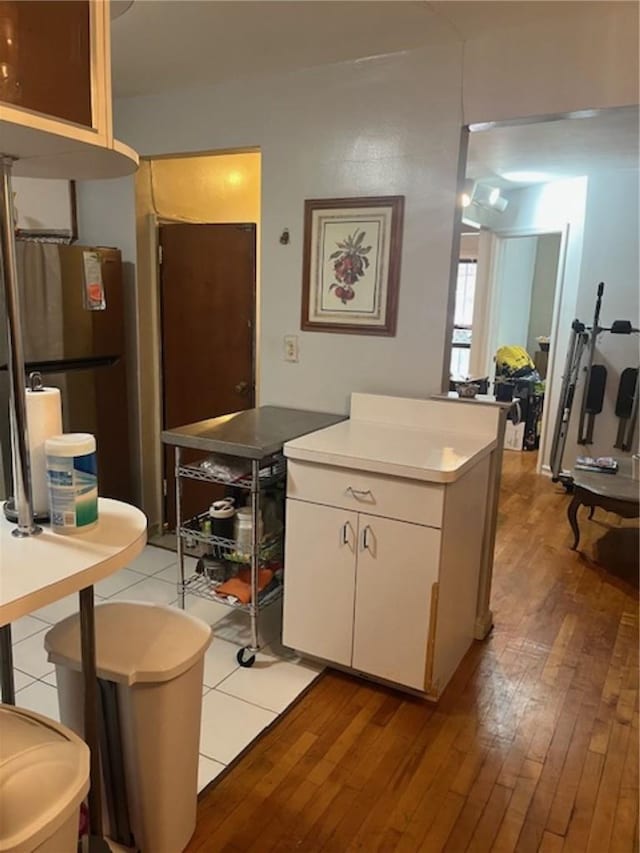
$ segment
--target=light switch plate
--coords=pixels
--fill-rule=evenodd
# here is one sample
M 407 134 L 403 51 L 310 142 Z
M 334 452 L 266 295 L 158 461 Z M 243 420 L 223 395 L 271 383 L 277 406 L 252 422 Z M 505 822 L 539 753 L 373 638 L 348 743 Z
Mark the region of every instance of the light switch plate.
M 297 335 L 286 335 L 284 338 L 284 360 L 290 362 L 299 362 L 299 340 Z

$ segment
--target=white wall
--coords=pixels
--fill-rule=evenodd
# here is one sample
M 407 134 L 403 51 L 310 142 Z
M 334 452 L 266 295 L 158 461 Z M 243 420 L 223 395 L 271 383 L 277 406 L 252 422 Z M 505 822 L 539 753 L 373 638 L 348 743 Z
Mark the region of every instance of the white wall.
M 116 134 L 144 155 L 256 147 L 262 152 L 262 214 L 261 367 L 260 402 L 346 413 L 351 391 L 364 391 L 423 397 L 440 389 L 443 360 L 460 129 L 460 47 L 454 43 L 438 47 L 198 90 L 120 101 L 116 106 Z M 396 194 L 406 196 L 397 337 L 387 338 L 300 332 L 303 218 L 305 198 Z M 83 187 L 80 196 L 82 239 L 102 231 L 133 261 L 134 217 L 133 178 L 126 183 L 114 182 L 105 205 L 103 184 Z M 283 335 L 300 335 L 300 361 L 296 364 L 283 361 Z M 283 228 L 290 229 L 291 241 L 287 247 L 278 242 Z M 436 86 L 416 86 L 414 81 L 437 79 Z
M 36 231 L 73 233 L 72 185 L 68 180 L 27 178 L 13 177 L 12 184 L 17 222 L 17 228 L 25 230 Z
M 553 14 L 534 27 L 491 26 L 488 35 L 464 37 L 464 92 L 462 85 L 462 38 L 452 26 L 450 40 L 429 48 L 201 89 L 127 100 L 115 104 L 115 133 L 145 155 L 259 147 L 263 155 L 262 344 L 261 401 L 345 412 L 349 393 L 354 390 L 423 396 L 440 387 L 444 357 L 460 127 L 467 123 L 637 102 L 637 13 L 632 3 L 552 4 L 574 8 L 564 24 Z M 369 194 L 405 194 L 406 210 L 397 337 L 380 339 L 299 332 L 303 202 L 305 198 Z M 81 240 L 119 245 L 126 261 L 135 262 L 133 179 L 78 187 Z M 573 281 L 578 267 L 582 220 L 568 215 L 572 224 L 566 262 Z M 282 336 L 300 334 L 300 363 L 282 362 Z M 549 203 L 540 220 L 566 223 L 567 218 Z M 277 239 L 284 227 L 290 228 L 292 241 L 286 248 Z M 500 17 L 509 11 L 510 4 L 499 3 Z M 576 295 L 569 286 L 568 306 Z
M 562 287 L 556 290 L 554 301 L 554 317 L 558 329 L 553 330 L 549 358 L 548 376 L 553 376 L 552 387 L 545 400 L 544 433 L 540 456 L 543 465 L 548 463 L 550 447 L 549 413 L 555 413 L 557 407 L 560 382 L 556 379 L 562 372 L 564 364 L 571 323 L 575 316 L 582 262 L 584 220 L 587 191 L 587 177 L 581 177 L 528 187 L 509 193 L 509 206 L 502 216 L 499 234 L 562 233 L 561 253 Z M 488 323 L 496 307 L 492 298 L 485 296 L 482 302 L 486 307 L 484 317 L 474 317 L 474 324 Z M 495 254 L 496 236 L 488 241 L 487 254 Z M 487 285 L 491 275 L 486 276 Z
M 534 269 L 536 256 L 537 237 L 523 237 L 505 240 L 502 246 L 498 273 L 497 286 L 498 312 L 496 334 L 492 353 L 494 356 L 498 347 L 506 345 L 518 345 L 526 348 Z
M 244 81 L 208 89 L 126 100 L 116 105 L 116 132 L 143 155 L 259 146 L 263 155 L 262 347 L 261 402 L 345 412 L 351 390 L 423 395 L 439 389 L 444 343 L 444 323 L 431 320 L 444 317 L 447 299 L 450 250 L 453 228 L 460 103 L 459 51 L 456 45 L 357 62 L 345 63 L 267 79 Z M 299 332 L 303 212 L 304 198 L 403 193 L 406 203 L 397 337 L 387 338 Z M 122 220 L 121 246 L 131 241 L 132 197 L 121 195 L 118 205 L 104 205 L 97 213 L 111 229 Z M 284 334 L 300 334 L 300 363 L 287 363 L 282 359 Z M 413 85 L 416 79 L 427 79 L 437 71 L 440 83 L 432 89 Z M 277 240 L 284 226 L 291 230 L 291 244 L 285 247 Z
M 639 214 L 639 171 L 598 172 L 589 178 L 584 229 L 584 246 L 576 315 L 590 324 L 592 320 L 598 282 L 603 281 L 605 285 L 600 323 L 607 327 L 616 319 L 629 319 L 635 327 L 640 327 L 638 235 L 640 231 Z M 603 412 L 595 419 L 594 444 L 586 448 L 580 447 L 573 441 L 578 418 L 577 405 L 565 459 L 569 465 L 579 452 L 594 455 L 625 455 L 613 447 L 619 422 L 614 413 L 620 373 L 626 367 L 637 367 L 640 360 L 638 335 L 626 336 L 603 334 L 598 340 L 596 362 L 607 366 L 608 374 Z M 579 404 L 583 389 L 579 387 L 576 399 Z M 634 448 L 638 448 L 637 431 Z
M 640 326 L 638 238 L 639 228 L 639 170 L 619 170 L 592 174 L 587 177 L 531 187 L 511 193 L 511 203 L 504 215 L 504 228 L 554 232 L 569 227 L 560 262 L 564 264 L 563 289 L 559 306 L 559 293 L 555 296 L 559 319 L 557 334 L 552 340 L 548 373 L 551 378 L 552 393 L 547 395 L 545 411 L 545 439 L 542 452 L 542 463 L 548 465 L 551 433 L 557 410 L 559 392 L 572 320 L 577 317 L 588 325 L 592 322 L 598 281 L 606 282 L 600 324 L 609 326 L 614 319 L 629 319 L 636 327 Z M 565 467 L 571 467 L 577 454 L 622 455 L 613 448 L 618 423 L 614 411 L 620 372 L 625 367 L 639 365 L 638 336 L 624 337 L 603 334 L 599 339 L 596 362 L 608 367 L 608 379 L 603 413 L 596 417 L 593 446 L 577 446 L 576 437 L 580 402 L 583 391 L 582 381 L 578 386 L 564 459 Z
M 532 286 L 526 348 L 532 357 L 538 347 L 537 338 L 541 336 L 550 336 L 553 316 L 553 307 L 560 247 L 560 235 L 543 235 L 537 238 L 537 244 Z
M 127 323 L 125 333 L 128 357 L 127 364 L 127 378 L 129 402 L 130 455 L 131 467 L 134 474 L 134 494 L 140 494 L 140 463 L 137 436 L 139 432 L 139 362 L 137 346 L 137 311 L 135 270 L 136 246 L 134 178 L 122 178 L 109 180 L 78 182 L 76 186 L 78 225 L 78 242 L 82 244 L 115 247 L 121 250 L 123 265 L 123 282 Z

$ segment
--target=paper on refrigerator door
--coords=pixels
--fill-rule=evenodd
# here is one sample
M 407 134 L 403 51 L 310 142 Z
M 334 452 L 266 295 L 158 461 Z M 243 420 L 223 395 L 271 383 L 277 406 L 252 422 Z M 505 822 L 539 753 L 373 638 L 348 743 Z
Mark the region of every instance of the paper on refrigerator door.
M 101 259 L 99 252 L 85 251 L 83 254 L 83 286 L 83 299 L 85 309 L 91 311 L 102 310 L 106 310 L 106 300 L 102 276 Z

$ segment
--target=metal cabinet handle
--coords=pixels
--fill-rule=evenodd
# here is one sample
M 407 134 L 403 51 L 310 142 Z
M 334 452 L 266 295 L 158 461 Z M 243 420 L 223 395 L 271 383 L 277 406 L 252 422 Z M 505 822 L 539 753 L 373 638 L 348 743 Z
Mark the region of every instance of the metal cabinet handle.
M 355 489 L 350 486 L 346 488 L 346 492 L 351 494 L 357 499 L 364 498 L 368 496 L 373 497 L 373 492 L 369 489 L 365 490 L 361 490 Z
M 363 536 L 362 545 L 364 550 L 371 550 L 369 547 L 369 539 L 368 535 L 371 529 L 369 525 L 366 525 L 363 531 Z
M 239 394 L 247 394 L 250 388 L 249 383 L 245 381 L 241 381 L 236 385 L 234 390 Z

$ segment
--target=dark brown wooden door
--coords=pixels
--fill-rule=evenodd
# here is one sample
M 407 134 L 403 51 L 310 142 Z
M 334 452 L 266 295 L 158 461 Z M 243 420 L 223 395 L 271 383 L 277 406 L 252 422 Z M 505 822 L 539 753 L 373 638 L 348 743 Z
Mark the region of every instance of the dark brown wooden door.
M 256 230 L 254 224 L 171 224 L 160 227 L 161 265 L 161 300 L 164 427 L 171 428 L 253 407 L 255 398 L 255 260 Z M 186 481 L 183 485 L 183 517 L 187 518 L 205 510 L 212 499 L 221 493 L 215 486 Z M 173 471 L 173 450 L 165 449 L 165 475 L 166 481 L 165 520 L 171 530 L 175 527 L 175 487 Z M 201 457 L 203 453 L 183 451 L 186 461 Z

